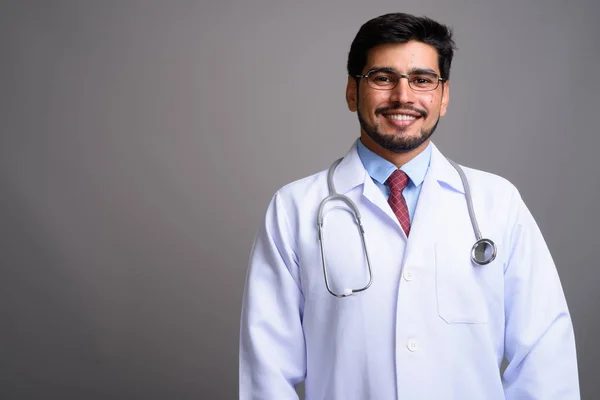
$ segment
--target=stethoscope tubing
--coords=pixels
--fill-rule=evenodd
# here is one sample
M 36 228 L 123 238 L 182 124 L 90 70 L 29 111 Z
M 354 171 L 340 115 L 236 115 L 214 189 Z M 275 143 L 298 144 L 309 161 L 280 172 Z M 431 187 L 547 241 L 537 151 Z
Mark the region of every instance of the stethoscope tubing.
M 364 291 L 370 287 L 373 281 L 373 273 L 367 248 L 365 237 L 365 231 L 362 223 L 360 211 L 354 202 L 348 197 L 337 192 L 333 180 L 334 172 L 343 158 L 341 158 L 333 162 L 328 171 L 327 180 L 329 195 L 321 201 L 319 205 L 317 219 L 318 233 L 324 278 L 327 290 L 334 296 L 340 298 L 351 296 L 352 294 Z M 352 211 L 358 228 L 369 274 L 369 279 L 366 285 L 358 289 L 345 289 L 342 294 L 336 292 L 331 289 L 328 278 L 324 246 L 324 235 L 323 231 L 324 225 L 324 207 L 330 200 L 340 200 L 347 204 Z M 489 264 L 496 258 L 497 252 L 497 248 L 495 243 L 491 239 L 483 238 L 481 234 L 474 210 L 469 182 L 463 170 L 458 164 L 451 160 L 447 159 L 459 174 L 465 193 L 468 211 L 474 233 L 476 237 L 476 241 L 471 250 L 471 259 L 473 263 L 481 266 Z M 486 252 L 486 249 L 491 249 L 491 251 Z

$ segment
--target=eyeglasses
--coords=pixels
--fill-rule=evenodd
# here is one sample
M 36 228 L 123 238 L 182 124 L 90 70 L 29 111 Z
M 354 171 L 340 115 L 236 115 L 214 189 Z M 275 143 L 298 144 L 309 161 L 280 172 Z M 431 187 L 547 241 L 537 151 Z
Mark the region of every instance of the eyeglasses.
M 356 78 L 366 78 L 369 86 L 374 89 L 381 90 L 391 90 L 396 87 L 401 78 L 407 78 L 409 86 L 412 90 L 422 92 L 435 90 L 439 85 L 439 83 L 445 81 L 445 79 L 441 78 L 436 74 L 428 71 L 416 71 L 409 74 L 400 74 L 394 70 L 386 68 L 382 69 L 369 70 L 366 75 L 356 75 Z

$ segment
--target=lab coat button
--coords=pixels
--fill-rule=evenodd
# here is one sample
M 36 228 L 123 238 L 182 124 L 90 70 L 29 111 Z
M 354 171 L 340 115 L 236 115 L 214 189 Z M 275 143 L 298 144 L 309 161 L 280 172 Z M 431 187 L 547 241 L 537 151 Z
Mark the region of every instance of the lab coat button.
M 416 339 L 409 339 L 407 343 L 407 348 L 412 352 L 414 352 L 418 351 L 419 347 L 418 342 Z
M 414 279 L 415 275 L 413 271 L 409 270 L 405 271 L 404 270 L 403 276 L 406 281 L 412 281 Z

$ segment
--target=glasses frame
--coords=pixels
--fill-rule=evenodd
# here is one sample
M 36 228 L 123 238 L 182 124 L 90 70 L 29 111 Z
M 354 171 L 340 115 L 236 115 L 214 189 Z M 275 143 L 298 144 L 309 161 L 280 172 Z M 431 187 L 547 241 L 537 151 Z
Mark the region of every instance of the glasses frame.
M 398 84 L 402 78 L 406 78 L 408 82 L 409 87 L 414 91 L 419 92 L 428 92 L 436 90 L 439 86 L 440 82 L 444 82 L 448 79 L 442 78 L 438 75 L 434 73 L 428 72 L 415 72 L 407 74 L 401 74 L 394 70 L 385 68 L 380 69 L 376 69 L 370 70 L 364 75 L 355 75 L 356 78 L 362 78 L 367 79 L 367 83 L 370 88 L 377 90 L 392 90 L 397 87 Z M 394 74 L 398 76 L 398 79 L 393 87 L 387 88 L 377 87 L 370 84 L 368 79 L 371 74 L 381 72 Z M 435 87 L 431 89 L 414 88 L 410 81 L 410 75 L 412 74 L 429 75 L 437 77 L 437 83 Z

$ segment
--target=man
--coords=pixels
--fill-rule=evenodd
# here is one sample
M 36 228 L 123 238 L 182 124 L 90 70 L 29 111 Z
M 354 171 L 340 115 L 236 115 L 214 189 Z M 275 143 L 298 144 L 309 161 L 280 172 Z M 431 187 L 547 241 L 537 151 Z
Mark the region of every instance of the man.
M 450 29 L 434 21 L 401 13 L 384 15 L 364 24 L 353 41 L 348 59 L 347 105 L 358 115 L 361 136 L 333 171 L 329 188 L 327 170 L 279 189 L 270 204 L 252 250 L 242 311 L 240 350 L 240 399 L 296 399 L 295 386 L 305 379 L 306 399 L 579 399 L 579 391 L 573 328 L 557 272 L 539 229 L 513 185 L 498 176 L 464 167 L 467 182 L 429 140 L 449 103 L 449 77 L 454 45 Z M 470 250 L 477 239 L 469 214 L 467 198 L 471 199 L 480 232 L 496 244 L 496 253 L 490 245 L 482 255 Z M 321 203 L 333 191 L 346 196 Z M 500 369 L 504 357 L 509 364 L 501 376 Z M 360 215 L 362 228 L 358 227 L 353 206 Z M 317 218 L 324 220 L 322 231 L 317 225 Z M 471 258 L 484 257 L 480 266 Z M 364 247 L 358 228 L 364 230 Z

